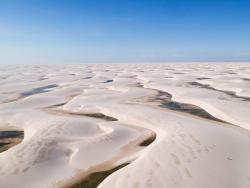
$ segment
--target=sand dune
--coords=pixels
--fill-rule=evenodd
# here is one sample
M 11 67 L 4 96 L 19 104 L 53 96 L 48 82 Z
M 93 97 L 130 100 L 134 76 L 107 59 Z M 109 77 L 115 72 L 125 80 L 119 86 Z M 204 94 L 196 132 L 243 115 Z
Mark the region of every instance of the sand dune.
M 110 172 L 98 182 L 100 188 L 168 188 L 198 188 L 202 187 L 211 188 L 250 188 L 250 182 L 250 64 L 182 64 L 106 64 L 76 65 L 4 66 L 0 66 L 0 130 L 8 130 L 12 127 L 24 131 L 24 138 L 6 150 L 0 153 L 0 187 L 7 188 L 26 188 L 73 187 L 86 180 L 95 182 L 93 174 L 105 171 Z

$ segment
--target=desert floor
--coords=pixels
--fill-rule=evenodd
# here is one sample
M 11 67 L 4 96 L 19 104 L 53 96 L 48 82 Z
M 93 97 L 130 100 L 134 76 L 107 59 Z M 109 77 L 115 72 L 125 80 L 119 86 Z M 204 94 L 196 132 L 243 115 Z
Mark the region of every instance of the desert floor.
M 175 63 L 177 64 L 94 64 L 72 65 L 0 65 L 0 188 L 7 188 L 88 187 L 84 186 L 87 180 L 92 183 L 98 180 L 93 176 L 107 174 L 94 185 L 103 188 L 250 188 L 250 64 L 212 64 L 207 63 L 195 64 Z

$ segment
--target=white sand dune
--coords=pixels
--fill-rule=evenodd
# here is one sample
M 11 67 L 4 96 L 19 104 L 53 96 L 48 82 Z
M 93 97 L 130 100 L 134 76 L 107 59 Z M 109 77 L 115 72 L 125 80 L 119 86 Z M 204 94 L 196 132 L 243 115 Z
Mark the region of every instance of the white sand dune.
M 4 66 L 0 66 L 0 128 L 16 127 L 24 131 L 24 138 L 22 142 L 5 151 L 0 154 L 0 187 L 7 188 L 30 188 L 69 187 L 83 180 L 90 174 L 111 169 L 125 163 L 131 163 L 115 172 L 103 180 L 98 187 L 103 188 L 205 188 L 250 188 L 250 64 L 183 64 L 120 64 L 78 65 Z M 156 139 L 150 144 L 141 145 L 141 143 L 155 135 Z M 205 111 L 215 118 L 201 116 Z M 169 100 L 170 104 L 164 103 L 164 99 Z M 194 107 L 197 111 L 191 112 Z

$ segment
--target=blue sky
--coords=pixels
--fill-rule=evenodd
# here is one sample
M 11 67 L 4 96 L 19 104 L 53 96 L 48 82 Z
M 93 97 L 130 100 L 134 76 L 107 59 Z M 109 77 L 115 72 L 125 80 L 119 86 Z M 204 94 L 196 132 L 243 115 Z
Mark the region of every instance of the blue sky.
M 250 61 L 250 1 L 246 0 L 0 0 L 0 63 L 62 63 L 127 62 L 157 62 L 180 61 Z

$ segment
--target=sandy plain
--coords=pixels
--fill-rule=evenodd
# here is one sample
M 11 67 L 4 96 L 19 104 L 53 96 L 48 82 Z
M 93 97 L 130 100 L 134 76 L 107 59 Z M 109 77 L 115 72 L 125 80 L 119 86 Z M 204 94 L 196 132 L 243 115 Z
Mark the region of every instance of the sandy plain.
M 24 134 L 23 138 L 0 153 L 0 187 L 7 188 L 28 188 L 75 187 L 95 173 L 111 170 L 122 165 L 97 184 L 99 188 L 178 188 L 250 188 L 250 64 L 230 63 L 226 64 L 212 63 L 191 64 L 179 63 L 177 64 L 96 64 L 72 65 L 0 65 L 0 142 L 7 137 L 4 131 L 23 130 Z M 16 138 L 6 138 L 10 140 Z

